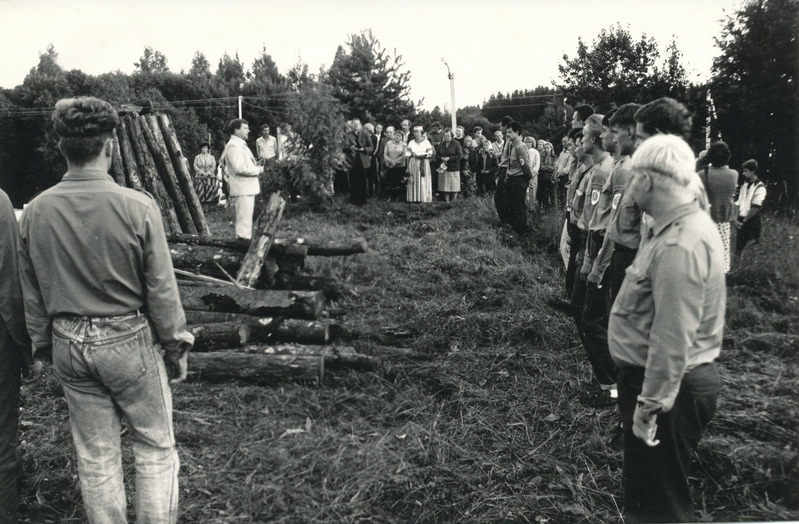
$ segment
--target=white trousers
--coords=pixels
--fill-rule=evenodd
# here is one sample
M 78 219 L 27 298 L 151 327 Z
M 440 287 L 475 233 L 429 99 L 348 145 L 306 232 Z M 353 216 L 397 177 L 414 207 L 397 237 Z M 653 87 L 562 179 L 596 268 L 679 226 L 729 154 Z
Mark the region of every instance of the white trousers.
M 235 232 L 236 236 L 242 238 L 251 239 L 252 235 L 252 231 L 254 207 L 255 195 L 246 195 L 240 196 L 230 197 L 234 206 L 236 215 Z
M 568 224 L 568 220 L 566 220 L 563 227 L 560 242 L 560 253 L 562 257 L 565 267 L 568 268 L 568 263 L 570 255 L 570 251 L 571 247 L 569 242 L 570 240 L 567 228 Z

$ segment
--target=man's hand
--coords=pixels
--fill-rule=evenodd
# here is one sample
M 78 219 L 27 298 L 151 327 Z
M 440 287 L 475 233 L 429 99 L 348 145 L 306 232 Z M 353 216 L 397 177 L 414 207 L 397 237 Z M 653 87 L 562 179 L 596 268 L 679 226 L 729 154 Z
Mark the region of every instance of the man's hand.
M 656 419 L 658 415 L 645 413 L 642 409 L 642 405 L 637 403 L 633 417 L 633 434 L 644 442 L 647 446 L 652 447 L 657 446 L 660 442 L 659 440 L 655 440 L 657 429 Z
M 26 384 L 31 385 L 37 384 L 41 380 L 43 367 L 43 361 L 39 359 L 35 359 L 32 365 L 27 366 L 28 372 L 26 378 L 22 381 Z
M 188 367 L 187 362 L 189 349 L 191 348 L 191 344 L 183 342 L 176 347 L 165 350 L 164 355 L 164 359 L 170 384 L 178 384 L 186 379 Z
M 590 272 L 587 277 L 587 281 L 592 284 L 597 288 L 599 288 L 601 283 L 601 278 L 593 272 Z

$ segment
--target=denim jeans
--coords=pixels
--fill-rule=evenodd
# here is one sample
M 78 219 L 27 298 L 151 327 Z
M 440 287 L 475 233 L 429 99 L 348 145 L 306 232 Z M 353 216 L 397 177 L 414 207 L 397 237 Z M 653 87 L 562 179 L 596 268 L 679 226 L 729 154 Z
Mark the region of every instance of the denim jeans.
M 160 346 L 154 343 L 151 324 L 145 315 L 131 315 L 101 318 L 77 317 L 56 317 L 53 322 L 53 366 L 55 374 L 63 386 L 69 409 L 72 434 L 78 457 L 78 468 L 83 499 L 90 523 L 126 523 L 126 501 L 122 475 L 120 431 L 120 417 L 124 417 L 130 425 L 135 460 L 136 482 L 135 508 L 138 523 L 175 523 L 177 518 L 179 461 L 175 447 L 172 419 L 172 398 Z
M 693 508 L 688 479 L 692 456 L 705 429 L 715 413 L 720 384 L 720 379 L 714 363 L 699 365 L 684 375 L 675 403 L 669 412 L 657 414 L 657 438 L 661 441 L 656 447 L 649 447 L 632 433 L 632 420 L 637 398 L 640 394 L 645 372 L 643 368 L 621 368 L 618 375 L 619 404 L 624 432 L 624 453 L 622 481 L 627 522 L 694 522 Z
M 21 360 L 18 349 L 8 333 L 4 321 L 0 317 L 0 523 L 7 524 L 16 524 L 18 507 L 21 476 L 21 465 L 18 448 L 18 437 L 19 395 L 21 382 L 20 375 Z

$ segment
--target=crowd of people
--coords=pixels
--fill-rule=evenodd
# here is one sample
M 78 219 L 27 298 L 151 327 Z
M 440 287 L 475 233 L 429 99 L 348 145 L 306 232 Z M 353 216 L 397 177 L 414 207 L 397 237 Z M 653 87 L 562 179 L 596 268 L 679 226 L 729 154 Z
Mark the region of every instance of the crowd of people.
M 422 128 L 404 120 L 398 129 L 352 120 L 343 152 L 347 158 L 336 178 L 337 190 L 348 191 L 353 204 L 362 205 L 369 196 L 420 203 L 493 193 L 498 219 L 522 236 L 530 230 L 531 200 L 537 209 L 543 192 L 552 204 L 565 201 L 561 251 L 565 270 L 564 289 L 595 383 L 581 399 L 594 408 L 618 407 L 619 417 L 614 443 L 624 452 L 622 479 L 627 522 L 685 522 L 694 520 L 688 477 L 692 454 L 715 412 L 720 383 L 715 363 L 721 349 L 726 300 L 725 274 L 730 268 L 732 227 L 737 228 L 738 250 L 761 235 L 760 212 L 766 193 L 755 159 L 742 163 L 745 180 L 734 203 L 738 172 L 729 168 L 730 149 L 719 140 L 697 159 L 684 139 L 691 126 L 691 113 L 678 101 L 666 97 L 643 105 L 627 103 L 602 116 L 586 105 L 577 107 L 559 157 L 547 141 L 523 138 L 521 125 L 505 116 L 490 142 L 479 129 Z M 51 360 L 68 405 L 84 503 L 91 522 L 125 522 L 127 511 L 121 464 L 120 421 L 123 416 L 131 427 L 136 473 L 136 513 L 141 522 L 176 522 L 178 498 L 178 459 L 174 442 L 170 385 L 184 380 L 193 337 L 186 326 L 158 205 L 148 194 L 116 185 L 110 176 L 118 114 L 107 102 L 91 97 L 58 101 L 52 119 L 68 169 L 61 181 L 32 200 L 17 221 L 8 197 L 0 190 L 0 475 L 0 520 L 15 522 L 20 468 L 16 447 L 21 369 L 36 379 L 45 360 Z M 237 237 L 250 238 L 255 195 L 260 192 L 259 179 L 281 155 L 282 143 L 263 125 L 254 155 L 248 146 L 249 123 L 237 118 L 228 125 L 230 137 L 218 165 L 205 146 L 194 162 L 197 185 L 207 184 L 209 194 L 219 190 L 221 167 L 235 211 Z M 545 173 L 551 187 L 536 179 Z
M 420 125 L 413 125 L 405 118 L 398 127 L 370 123 L 362 124 L 359 118 L 348 121 L 341 165 L 335 175 L 334 190 L 339 193 L 349 193 L 352 204 L 363 205 L 370 198 L 421 203 L 454 200 L 461 197 L 480 196 L 495 193 L 500 159 L 505 143 L 504 131 L 495 132 L 493 142 L 483 135 L 483 128 L 477 125 L 468 134 L 462 125 L 453 129 L 434 122 L 426 129 Z M 526 209 L 535 210 L 554 203 L 554 169 L 556 160 L 552 143 L 527 136 L 522 141 L 532 161 L 529 165 L 531 176 L 525 189 Z M 538 191 L 540 177 L 542 190 Z
M 682 103 L 667 97 L 642 105 L 627 103 L 602 116 L 587 105 L 576 107 L 556 168 L 556 178 L 568 181 L 560 252 L 566 269 L 564 285 L 578 333 L 592 371 L 594 385 L 582 395 L 582 401 L 595 408 L 618 406 L 619 422 L 612 432 L 611 445 L 623 449 L 623 491 L 628 522 L 688 522 L 694 520 L 688 477 L 692 455 L 706 427 L 715 413 L 720 383 L 714 362 L 721 350 L 726 300 L 725 275 L 731 268 L 731 223 L 738 229 L 737 252 L 760 235 L 760 211 L 767 191 L 757 176 L 757 161 L 748 159 L 742 166 L 746 180 L 734 202 L 739 173 L 729 168 L 730 147 L 718 140 L 697 158 L 684 139 L 692 127 L 692 115 Z M 519 202 L 523 184 L 510 183 L 514 217 L 509 221 L 520 234 L 528 228 Z M 508 150 L 507 178 L 522 176 L 514 167 L 514 153 Z M 502 125 L 514 139 L 513 122 Z

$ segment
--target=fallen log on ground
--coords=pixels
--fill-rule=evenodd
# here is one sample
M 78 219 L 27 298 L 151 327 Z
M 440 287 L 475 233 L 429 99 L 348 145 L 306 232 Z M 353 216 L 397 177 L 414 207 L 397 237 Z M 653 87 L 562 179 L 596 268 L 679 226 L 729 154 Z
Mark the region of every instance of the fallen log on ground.
M 289 239 L 279 238 L 274 240 L 268 254 L 278 256 L 285 255 L 302 254 L 310 256 L 342 256 L 365 253 L 368 246 L 367 241 L 361 237 L 334 241 L 329 240 L 298 238 Z M 199 236 L 175 233 L 167 235 L 168 242 L 182 243 L 220 247 L 243 253 L 247 251 L 250 243 L 246 240 L 203 235 Z M 290 251 L 303 247 L 303 251 L 296 252 Z
M 322 313 L 324 305 L 324 294 L 320 291 L 249 290 L 233 286 L 211 285 L 198 286 L 179 283 L 179 292 L 184 309 L 188 310 L 211 311 L 218 311 L 232 313 L 242 313 L 258 316 L 285 316 L 291 318 L 297 318 L 315 320 L 319 319 Z
M 174 268 L 193 271 L 218 278 L 224 278 L 224 273 L 219 269 L 218 264 L 231 275 L 236 274 L 241 264 L 242 254 L 237 252 L 218 247 L 177 243 L 170 243 L 169 248 Z
M 227 277 L 226 272 L 231 275 L 236 275 L 241 267 L 243 255 L 239 252 L 217 246 L 200 245 L 189 243 L 180 243 L 170 242 L 169 247 L 173 265 L 175 269 L 187 270 L 223 279 Z M 298 249 L 291 250 L 300 253 L 274 257 L 270 255 L 265 258 L 260 275 L 253 287 L 260 288 L 271 288 L 275 287 L 277 275 L 281 272 L 287 275 L 292 276 L 304 266 L 304 256 L 308 249 L 301 245 Z M 324 289 L 319 281 L 316 285 L 302 284 L 303 280 L 299 279 L 297 289 Z M 283 284 L 280 289 L 289 289 L 291 285 Z M 328 282 L 327 286 L 332 286 L 333 282 Z
M 281 271 L 276 275 L 275 280 L 274 289 L 283 290 L 318 290 L 323 292 L 328 299 L 332 299 L 340 295 L 342 289 L 338 280 L 332 277 L 301 275 L 293 275 Z
M 202 379 L 220 379 L 224 378 L 251 379 L 264 379 L 270 382 L 277 382 L 289 379 L 309 380 L 322 382 L 324 375 L 325 359 L 321 356 L 264 354 L 250 354 L 237 351 L 224 351 L 226 352 L 202 353 L 189 352 L 188 357 L 188 368 L 191 376 L 198 376 Z
M 241 347 L 251 341 L 251 330 L 245 322 L 235 321 L 229 321 L 225 322 L 221 322 L 190 325 L 188 330 L 195 336 L 195 340 L 193 348 L 194 351 L 210 351 L 218 349 L 228 349 Z
M 198 324 L 228 322 L 244 322 L 250 329 L 250 342 L 293 342 L 303 344 L 314 344 L 321 345 L 328 344 L 339 338 L 342 333 L 342 328 L 338 323 L 328 320 L 313 321 L 298 319 L 278 317 L 257 317 L 244 314 L 187 310 L 185 313 L 187 321 L 190 326 Z
M 376 369 L 380 364 L 382 360 L 378 357 L 356 353 L 354 348 L 348 346 L 310 345 L 271 345 L 253 344 L 242 347 L 242 351 L 251 354 L 309 356 L 320 356 L 324 358 L 326 367 L 344 367 L 358 369 Z

